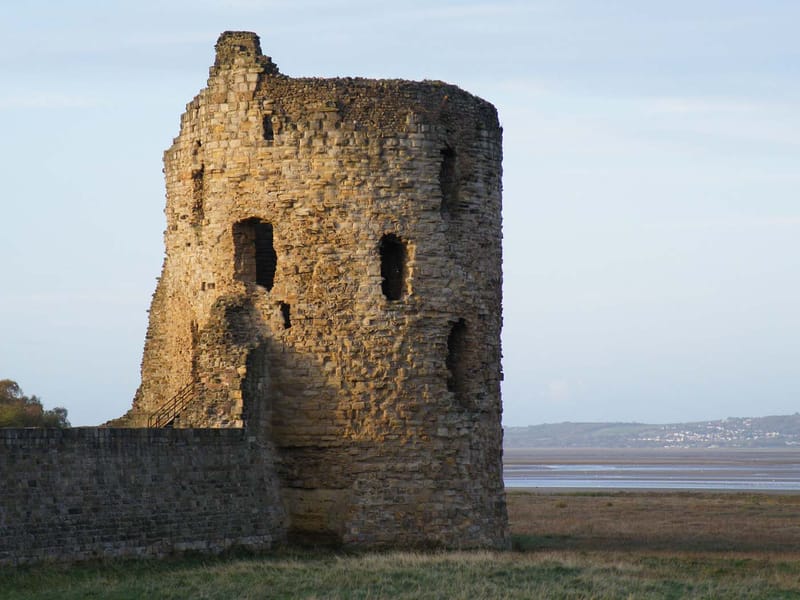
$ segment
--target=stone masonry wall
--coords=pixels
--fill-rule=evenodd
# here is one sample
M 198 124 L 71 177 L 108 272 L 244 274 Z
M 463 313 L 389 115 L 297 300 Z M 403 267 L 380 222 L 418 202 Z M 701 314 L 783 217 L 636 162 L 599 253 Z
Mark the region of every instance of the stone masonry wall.
M 97 557 L 158 556 L 188 550 L 216 552 L 235 546 L 266 549 L 285 540 L 286 520 L 269 454 L 242 429 L 197 430 L 80 428 L 72 429 L 0 429 L 0 564 L 17 564 L 53 560 L 79 560 Z
M 501 278 L 501 132 L 494 106 L 448 83 L 392 80 L 291 78 L 281 74 L 251 32 L 227 32 L 221 36 L 207 86 L 187 106 L 178 136 L 164 156 L 167 191 L 166 257 L 153 301 L 142 365 L 142 383 L 130 411 L 117 424 L 145 427 L 148 416 L 189 384 L 195 392 L 194 400 L 172 421 L 172 427 L 246 427 L 273 449 L 283 500 L 288 508 L 289 535 L 361 546 L 441 545 L 451 547 L 505 547 L 508 541 L 502 473 L 500 380 Z

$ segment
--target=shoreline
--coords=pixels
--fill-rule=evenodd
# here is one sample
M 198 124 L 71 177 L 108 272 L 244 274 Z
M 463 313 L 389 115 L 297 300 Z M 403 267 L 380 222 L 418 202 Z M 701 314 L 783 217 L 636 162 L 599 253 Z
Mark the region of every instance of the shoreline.
M 800 448 L 610 448 L 504 448 L 504 465 L 527 464 L 552 464 L 555 458 L 559 464 L 622 464 L 643 465 L 682 462 L 687 465 L 738 464 L 748 465 L 753 463 L 792 464 L 800 463 Z
M 588 487 L 530 487 L 526 486 L 514 487 L 505 486 L 506 495 L 523 494 L 532 494 L 546 496 L 582 496 L 593 497 L 608 496 L 631 497 L 635 496 L 652 497 L 658 496 L 703 497 L 712 497 L 718 495 L 747 495 L 755 497 L 762 496 L 788 496 L 792 497 L 800 495 L 800 490 L 766 490 L 756 489 L 752 490 L 740 489 L 685 489 L 663 488 L 626 488 Z
M 800 450 L 788 449 L 708 449 L 539 449 L 512 449 L 505 454 L 503 477 L 507 489 L 532 489 L 658 491 L 692 492 L 787 493 L 800 493 Z

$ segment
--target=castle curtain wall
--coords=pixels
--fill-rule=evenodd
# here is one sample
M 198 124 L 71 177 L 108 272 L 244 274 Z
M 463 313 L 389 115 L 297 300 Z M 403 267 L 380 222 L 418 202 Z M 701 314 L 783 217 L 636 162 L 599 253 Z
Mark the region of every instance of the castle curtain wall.
M 70 429 L 0 429 L 0 564 L 18 564 L 58 560 L 83 560 L 101 557 L 160 556 L 187 551 L 214 553 L 238 546 L 262 551 L 286 540 L 286 520 L 269 454 L 242 429 L 142 429 L 78 428 Z

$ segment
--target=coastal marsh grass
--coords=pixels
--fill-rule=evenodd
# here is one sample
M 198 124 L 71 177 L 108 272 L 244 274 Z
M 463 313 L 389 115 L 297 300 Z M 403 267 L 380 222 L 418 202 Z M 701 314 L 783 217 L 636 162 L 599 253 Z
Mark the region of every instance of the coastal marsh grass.
M 509 490 L 507 494 L 511 532 L 520 536 L 539 539 L 542 549 L 619 551 L 626 550 L 689 552 L 800 552 L 800 494 L 721 492 L 669 492 L 665 491 L 637 492 L 604 491 L 543 493 Z
M 761 494 L 668 493 L 537 493 L 510 491 L 508 497 L 514 550 L 510 552 L 406 552 L 346 553 L 323 550 L 281 550 L 261 556 L 187 557 L 181 559 L 112 561 L 71 566 L 55 565 L 0 569 L 0 599 L 9 600 L 28 598 L 62 599 L 81 598 L 333 598 L 337 599 L 412 598 L 800 598 L 800 535 L 797 530 L 800 496 Z

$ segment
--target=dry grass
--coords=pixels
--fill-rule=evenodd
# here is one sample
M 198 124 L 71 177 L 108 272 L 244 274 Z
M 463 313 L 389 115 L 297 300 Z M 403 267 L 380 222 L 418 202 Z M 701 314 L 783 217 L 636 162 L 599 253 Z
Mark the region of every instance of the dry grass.
M 800 551 L 800 495 L 687 492 L 627 492 L 543 493 L 511 491 L 508 495 L 510 525 L 513 533 L 528 544 L 547 549 L 642 551 L 775 553 Z
M 0 569 L 0 598 L 7 600 L 26 598 L 321 598 L 498 598 L 618 599 L 623 598 L 740 598 L 745 599 L 800 598 L 800 496 L 699 493 L 533 493 L 514 491 L 509 494 L 509 512 L 517 551 L 500 553 L 486 551 L 426 553 L 404 552 L 349 554 L 329 552 L 278 552 L 263 557 L 114 562 L 66 567 L 36 567 L 28 569 Z

